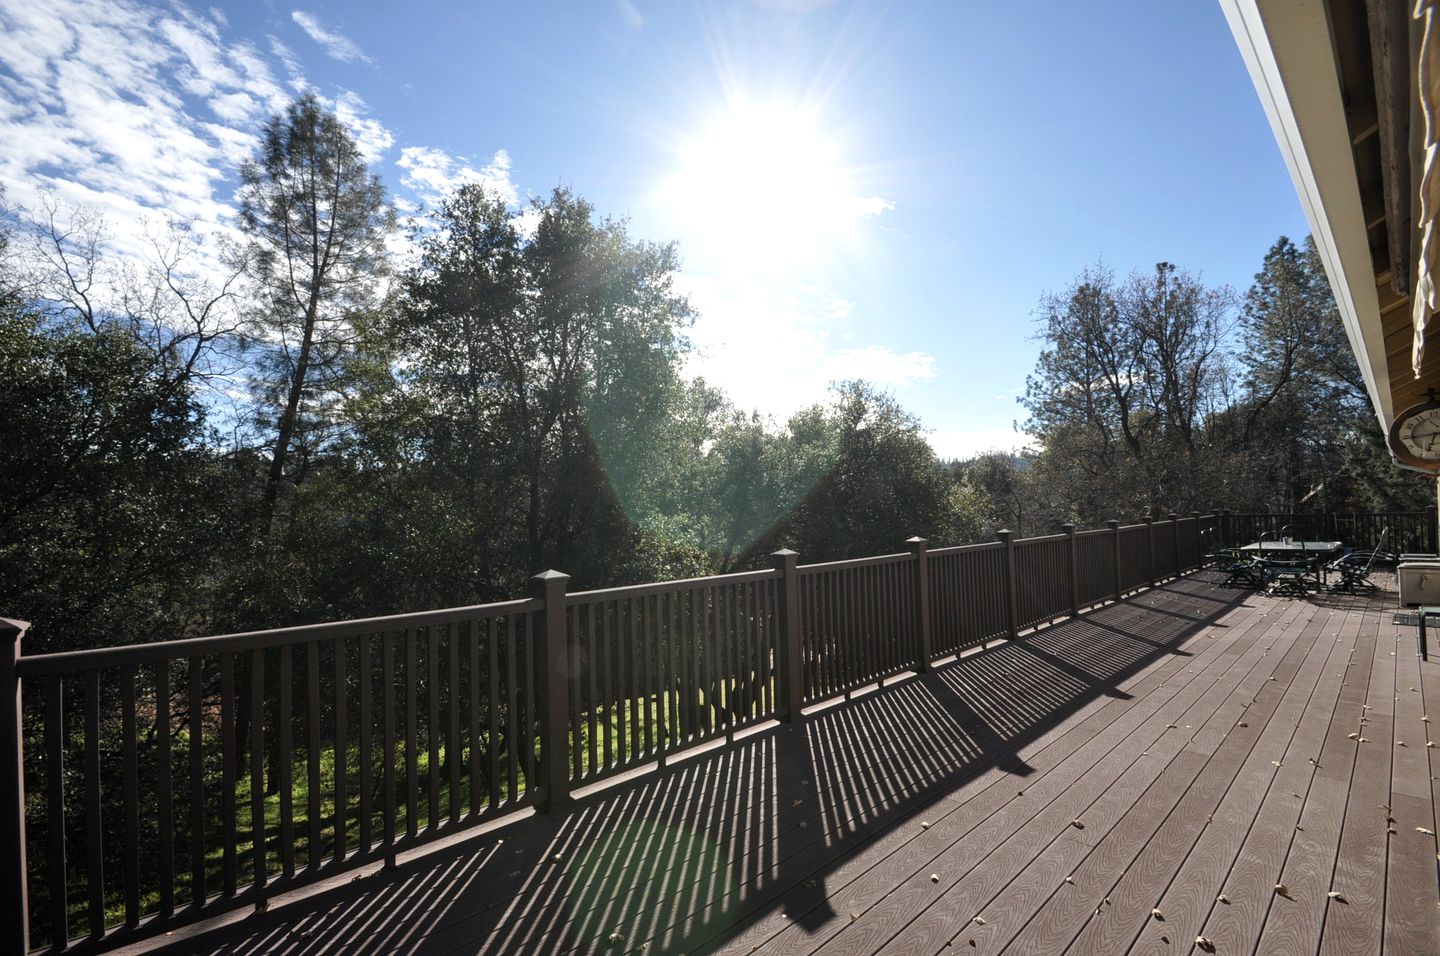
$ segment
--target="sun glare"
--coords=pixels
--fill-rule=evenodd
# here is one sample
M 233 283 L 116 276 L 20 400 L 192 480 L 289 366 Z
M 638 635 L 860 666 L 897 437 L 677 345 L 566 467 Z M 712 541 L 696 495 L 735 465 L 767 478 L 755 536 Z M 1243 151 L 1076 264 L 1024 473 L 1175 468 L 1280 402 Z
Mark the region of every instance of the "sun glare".
M 666 200 L 693 242 L 724 247 L 727 257 L 784 266 L 826 258 L 853 235 L 855 222 L 889 207 L 883 200 L 860 196 L 835 142 L 823 132 L 812 110 L 790 105 L 737 103 L 713 119 L 679 148 L 680 169 L 668 185 Z

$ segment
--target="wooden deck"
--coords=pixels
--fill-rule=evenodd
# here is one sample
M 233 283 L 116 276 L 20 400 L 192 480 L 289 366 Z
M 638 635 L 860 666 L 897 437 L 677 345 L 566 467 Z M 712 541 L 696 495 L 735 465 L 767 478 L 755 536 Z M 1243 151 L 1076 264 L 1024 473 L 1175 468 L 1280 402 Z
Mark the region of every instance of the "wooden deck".
M 1440 953 L 1440 882 L 1436 844 L 1440 722 L 1440 660 L 1418 662 L 1414 628 L 1393 625 L 1394 595 L 1298 600 L 1219 590 L 1201 573 L 813 713 L 801 727 L 776 726 L 583 796 L 566 816 L 528 815 L 384 871 L 369 868 L 318 894 L 202 932 L 181 930 L 164 942 L 186 953 L 892 953 L 1139 954 L 1209 951 L 1228 953 Z

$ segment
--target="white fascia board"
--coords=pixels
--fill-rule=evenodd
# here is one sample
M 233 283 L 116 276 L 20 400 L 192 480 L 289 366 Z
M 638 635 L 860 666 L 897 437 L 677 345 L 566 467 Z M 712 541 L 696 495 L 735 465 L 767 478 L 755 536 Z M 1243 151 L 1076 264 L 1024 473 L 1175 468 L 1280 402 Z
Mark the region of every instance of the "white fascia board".
M 1219 0 L 1285 159 L 1332 287 L 1352 350 L 1356 356 L 1381 429 L 1387 431 L 1394 417 L 1378 297 L 1348 128 L 1338 82 L 1338 69 L 1322 0 Z

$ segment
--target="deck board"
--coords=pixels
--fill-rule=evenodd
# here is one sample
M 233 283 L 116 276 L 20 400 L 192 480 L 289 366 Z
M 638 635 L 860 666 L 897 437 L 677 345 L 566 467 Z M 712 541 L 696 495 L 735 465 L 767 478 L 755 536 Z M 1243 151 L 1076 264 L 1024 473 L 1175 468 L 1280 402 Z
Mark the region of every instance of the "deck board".
M 746 953 L 1179 953 L 1203 933 L 1221 953 L 1425 953 L 1440 950 L 1440 876 L 1435 831 L 1440 730 L 1422 716 L 1440 717 L 1440 661 L 1418 662 L 1413 628 L 1391 624 L 1395 594 L 1294 600 L 1220 589 L 1202 572 L 811 712 L 799 726 L 776 725 L 584 794 L 564 815 L 528 814 L 382 870 L 372 867 L 299 900 L 129 948 L 215 954 Z

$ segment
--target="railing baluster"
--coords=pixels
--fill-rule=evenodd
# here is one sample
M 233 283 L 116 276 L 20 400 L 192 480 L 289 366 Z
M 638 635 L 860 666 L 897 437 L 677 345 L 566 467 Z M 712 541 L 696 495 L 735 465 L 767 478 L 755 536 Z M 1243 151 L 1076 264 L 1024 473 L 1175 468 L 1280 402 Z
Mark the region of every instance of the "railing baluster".
M 64 950 L 68 942 L 68 919 L 65 799 L 63 682 L 60 674 L 50 674 L 46 680 L 46 710 L 45 727 L 47 778 L 46 796 L 47 800 L 48 856 L 47 876 L 50 893 L 50 911 L 52 951 Z
M 627 629 L 629 603 L 622 600 L 616 600 L 613 604 L 615 619 L 614 639 L 618 656 L 617 662 L 619 687 L 616 704 L 619 727 L 619 760 L 622 765 L 627 765 L 634 760 L 633 734 L 634 730 L 630 712 L 634 706 L 633 657 L 633 641 L 629 639 L 631 632 Z
M 405 630 L 405 687 L 406 719 L 405 756 L 406 791 L 405 807 L 406 811 L 405 834 L 413 839 L 417 832 L 418 780 L 417 727 L 418 723 L 417 704 L 417 647 L 419 636 L 419 628 L 410 628 Z
M 532 730 L 537 720 L 537 683 L 543 678 L 539 671 L 536 642 L 541 640 L 539 628 L 541 620 L 540 612 L 520 613 L 515 616 L 516 627 L 512 630 L 514 645 L 520 662 L 516 669 L 523 675 L 523 691 L 521 695 L 524 709 L 524 721 L 515 721 L 522 726 L 518 734 L 522 755 L 521 766 L 526 778 L 525 790 L 528 794 L 537 784 L 535 736 Z M 523 644 L 523 654 L 519 651 Z
M 233 651 L 220 654 L 221 678 L 222 811 L 223 846 L 222 851 L 222 879 L 224 895 L 235 895 L 237 882 L 236 826 L 237 808 L 236 798 L 237 778 L 235 729 L 234 717 L 235 703 L 234 658 Z
M 133 928 L 138 925 L 140 917 L 140 876 L 138 766 L 136 730 L 136 672 L 134 666 L 127 666 L 122 671 L 120 682 L 122 713 L 122 778 L 124 825 L 124 886 L 125 926 Z
M 489 696 L 487 711 L 488 722 L 487 747 L 490 773 L 489 806 L 492 810 L 498 806 L 502 798 L 500 762 L 500 724 L 498 715 L 501 701 L 499 674 L 499 656 L 500 622 L 493 620 L 487 622 L 487 649 Z M 511 639 L 507 644 L 506 653 L 513 653 L 514 621 L 509 620 L 505 629 Z
M 174 912 L 174 833 L 172 767 L 170 662 L 166 660 L 156 665 L 155 672 L 156 700 L 156 744 L 158 853 L 159 906 L 162 918 L 169 918 Z
M 516 651 L 519 643 L 515 636 L 515 628 L 508 628 L 505 658 L 506 723 L 507 727 L 506 741 L 507 761 L 509 778 L 508 785 L 509 800 L 513 804 L 519 797 L 519 771 L 518 754 L 524 743 L 518 727 Z
M 566 608 L 556 609 L 555 613 L 562 615 L 565 651 L 568 678 L 568 720 L 570 732 L 569 756 L 570 762 L 570 779 L 578 781 L 584 776 L 585 740 L 582 728 L 584 718 L 581 703 L 581 685 L 582 681 L 581 660 L 581 606 L 577 604 Z
M 469 677 L 467 698 L 469 703 L 469 740 L 468 751 L 470 798 L 469 804 L 471 817 L 477 815 L 481 809 L 480 771 L 481 767 L 480 698 L 480 634 L 481 622 L 477 619 L 469 622 L 467 628 L 469 639 Z
M 613 748 L 612 730 L 610 725 L 611 683 L 610 678 L 611 650 L 608 631 L 608 605 L 604 601 L 591 604 L 595 656 L 592 660 L 592 666 L 598 667 L 599 699 L 591 704 L 597 712 L 600 728 L 601 741 L 600 762 L 594 769 L 598 771 L 607 769 L 613 765 Z
M 656 752 L 654 728 L 655 721 L 653 673 L 648 624 L 649 620 L 647 597 L 630 598 L 632 605 L 632 623 L 638 630 L 638 650 L 640 662 L 641 724 L 640 728 L 643 741 L 643 752 L 650 756 Z
M 293 784 L 293 725 L 292 706 L 293 684 L 293 645 L 282 645 L 278 648 L 279 660 L 279 710 L 277 718 L 278 740 L 278 785 L 280 804 L 280 848 L 283 877 L 292 878 L 295 872 Z
M 427 693 L 428 709 L 426 733 L 428 760 L 427 828 L 433 833 L 438 825 L 439 809 L 440 766 L 439 658 L 440 627 L 434 626 L 427 629 L 426 653 L 427 667 Z
M 257 889 L 265 887 L 268 877 L 266 859 L 267 838 L 264 795 L 264 669 L 265 653 L 263 649 L 257 648 L 251 654 L 250 754 L 250 780 L 253 882 Z
M 203 906 L 206 900 L 205 812 L 203 745 L 204 725 L 202 665 L 203 658 L 194 655 L 188 661 L 189 719 L 190 816 L 191 894 L 192 904 L 197 907 Z
M 359 695 L 359 847 L 361 854 L 368 854 L 372 848 L 372 815 L 373 763 L 372 738 L 373 718 L 371 692 L 372 674 L 372 635 L 367 633 L 359 636 L 359 671 L 358 675 Z
M 335 639 L 333 647 L 334 661 L 334 698 L 333 777 L 334 781 L 333 806 L 333 858 L 336 864 L 342 863 L 346 858 L 348 847 L 347 823 L 348 819 L 348 718 L 346 704 L 348 693 L 348 673 L 346 639 L 342 636 Z
M 395 650 L 393 632 L 387 630 L 382 633 L 382 677 L 381 684 L 383 719 L 382 753 L 383 765 L 384 809 L 382 841 L 387 849 L 387 863 L 393 861 L 393 849 L 396 833 L 396 731 L 394 665 Z
M 319 678 L 320 674 L 319 644 L 313 640 L 306 643 L 307 664 L 306 669 L 307 697 L 306 708 L 307 738 L 307 835 L 308 867 L 311 873 L 319 867 L 322 856 L 321 833 L 321 751 Z
M 448 735 L 445 744 L 445 757 L 449 770 L 449 792 L 447 824 L 452 825 L 459 823 L 461 807 L 460 769 L 462 752 L 460 738 L 460 691 L 461 687 L 459 650 L 460 646 L 459 622 L 454 622 L 447 627 L 448 671 L 446 682 L 446 699 L 449 710 Z

